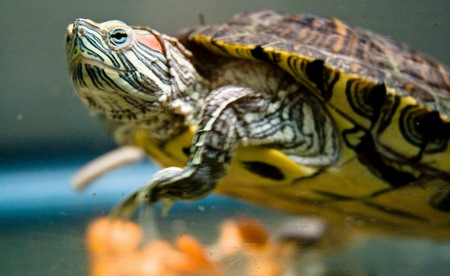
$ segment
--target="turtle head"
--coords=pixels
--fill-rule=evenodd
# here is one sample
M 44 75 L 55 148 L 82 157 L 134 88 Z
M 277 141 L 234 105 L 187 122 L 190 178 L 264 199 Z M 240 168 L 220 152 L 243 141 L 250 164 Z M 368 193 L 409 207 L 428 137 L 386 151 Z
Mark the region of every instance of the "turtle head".
M 139 27 L 131 27 L 120 21 L 110 21 L 98 23 L 85 19 L 77 19 L 74 23 L 68 26 L 66 37 L 66 48 L 67 60 L 72 81 L 80 98 L 87 106 L 111 119 L 124 122 L 148 120 L 163 109 L 168 110 L 174 98 L 185 91 L 175 91 L 173 87 L 181 87 L 173 84 L 178 80 L 177 72 L 173 68 L 175 62 L 180 62 L 174 57 L 184 56 L 184 63 L 187 59 L 182 50 L 176 50 L 181 46 L 178 42 L 175 48 L 166 37 L 149 28 Z

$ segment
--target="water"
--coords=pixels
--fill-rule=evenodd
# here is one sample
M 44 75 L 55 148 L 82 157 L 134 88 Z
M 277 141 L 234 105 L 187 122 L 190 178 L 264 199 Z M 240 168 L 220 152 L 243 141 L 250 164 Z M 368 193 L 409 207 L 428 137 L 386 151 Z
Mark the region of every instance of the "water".
M 146 162 L 121 169 L 102 178 L 83 193 L 77 193 L 70 188 L 69 179 L 78 167 L 95 156 L 114 147 L 100 122 L 93 118 L 76 97 L 69 82 L 64 52 L 64 28 L 77 17 L 91 18 L 98 21 L 120 19 L 130 24 L 147 25 L 171 34 L 181 29 L 199 24 L 198 14 L 203 12 L 207 23 L 219 22 L 240 11 L 259 9 L 274 9 L 286 12 L 312 13 L 337 17 L 351 24 L 366 28 L 402 41 L 446 64 L 450 64 L 450 15 L 447 1 L 301 1 L 212 1 L 200 0 L 174 1 L 117 1 L 106 4 L 102 1 L 17 1 L 5 0 L 0 2 L 0 34 L 3 39 L 0 45 L 1 68 L 0 85 L 0 275 L 84 275 L 88 273 L 84 234 L 87 225 L 93 218 L 107 214 L 113 205 L 147 181 L 157 168 Z M 361 244 L 344 253 L 320 256 L 320 261 L 338 271 L 376 275 L 449 275 L 450 245 L 431 241 L 391 239 L 386 240 L 374 239 Z M 189 214 L 189 222 L 183 224 L 186 230 L 208 243 L 216 238 L 219 222 L 228 217 L 244 213 L 259 218 L 271 230 L 286 218 L 279 213 L 214 196 L 197 203 L 176 204 L 167 218 L 157 218 L 161 232 L 168 237 L 176 235 L 178 229 L 171 227 L 174 221 L 180 222 Z

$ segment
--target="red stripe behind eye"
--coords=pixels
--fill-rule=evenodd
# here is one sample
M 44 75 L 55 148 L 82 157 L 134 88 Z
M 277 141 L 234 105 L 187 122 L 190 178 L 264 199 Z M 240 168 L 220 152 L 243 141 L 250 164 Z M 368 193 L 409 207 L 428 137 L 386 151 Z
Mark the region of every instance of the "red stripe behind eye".
M 143 44 L 152 49 L 160 52 L 163 53 L 163 48 L 159 40 L 153 35 L 152 34 L 144 35 L 137 33 L 136 34 L 136 39 Z

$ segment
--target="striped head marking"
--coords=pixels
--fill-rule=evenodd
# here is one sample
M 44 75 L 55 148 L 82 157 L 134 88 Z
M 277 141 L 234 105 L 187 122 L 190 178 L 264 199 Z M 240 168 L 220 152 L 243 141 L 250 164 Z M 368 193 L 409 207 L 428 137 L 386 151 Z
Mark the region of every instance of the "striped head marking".
M 109 21 L 102 23 L 98 23 L 85 19 L 77 19 L 74 23 L 68 26 L 66 37 L 66 48 L 67 60 L 72 81 L 78 94 L 86 105 L 92 109 L 101 113 L 112 119 L 125 122 L 145 120 L 154 115 L 160 107 L 165 105 L 171 92 L 170 85 L 171 81 L 170 70 L 166 53 L 166 42 L 162 35 L 149 28 L 137 27 L 131 27 L 120 21 Z

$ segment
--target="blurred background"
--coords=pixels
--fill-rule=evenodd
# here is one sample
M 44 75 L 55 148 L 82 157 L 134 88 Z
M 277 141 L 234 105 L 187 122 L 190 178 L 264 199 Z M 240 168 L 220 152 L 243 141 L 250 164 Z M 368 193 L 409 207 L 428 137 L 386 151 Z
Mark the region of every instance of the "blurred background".
M 173 34 L 182 29 L 199 24 L 199 14 L 203 14 L 207 25 L 226 20 L 238 12 L 261 9 L 272 9 L 287 13 L 310 13 L 339 18 L 347 23 L 374 31 L 404 42 L 446 65 L 450 65 L 450 4 L 448 0 L 386 0 L 372 1 L 368 0 L 264 1 L 176 0 L 91 1 L 9 0 L 0 0 L 0 69 L 0 260 L 0 275 L 82 275 L 86 273 L 83 233 L 88 219 L 107 211 L 119 199 L 145 182 L 156 169 L 150 162 L 144 162 L 118 171 L 102 179 L 85 193 L 77 194 L 70 188 L 70 178 L 77 168 L 92 158 L 113 148 L 114 144 L 105 132 L 101 123 L 91 115 L 76 96 L 69 81 L 64 50 L 64 36 L 67 25 L 79 17 L 88 18 L 100 22 L 113 19 L 119 19 L 131 25 L 146 25 L 166 34 Z M 409 244 L 409 249 L 421 248 L 425 267 L 434 267 L 439 275 L 449 268 L 441 261 L 450 259 L 450 249 L 448 245 L 431 244 Z M 410 266 L 411 262 L 402 247 L 393 251 L 392 256 L 404 256 L 404 267 Z M 387 261 L 389 257 L 381 246 L 379 259 Z M 387 266 L 382 269 L 392 272 L 392 267 Z

